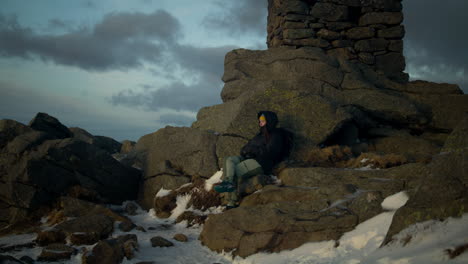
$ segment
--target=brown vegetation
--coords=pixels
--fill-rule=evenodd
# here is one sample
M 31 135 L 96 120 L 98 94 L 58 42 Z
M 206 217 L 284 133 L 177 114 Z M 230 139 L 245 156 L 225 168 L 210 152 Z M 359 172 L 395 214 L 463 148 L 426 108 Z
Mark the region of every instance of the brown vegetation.
M 458 246 L 454 249 L 448 249 L 444 251 L 448 254 L 448 255 L 450 259 L 453 259 L 462 254 L 466 251 L 468 251 L 468 243 L 466 244 L 465 244 Z
M 380 154 L 372 152 L 368 152 L 362 153 L 357 157 L 354 156 L 350 147 L 336 145 L 320 149 L 318 148 L 312 150 L 308 155 L 306 162 L 309 165 L 320 167 L 354 168 L 361 168 L 366 167 L 374 169 L 380 168 L 381 169 L 402 165 L 409 162 L 405 156 L 398 154 Z

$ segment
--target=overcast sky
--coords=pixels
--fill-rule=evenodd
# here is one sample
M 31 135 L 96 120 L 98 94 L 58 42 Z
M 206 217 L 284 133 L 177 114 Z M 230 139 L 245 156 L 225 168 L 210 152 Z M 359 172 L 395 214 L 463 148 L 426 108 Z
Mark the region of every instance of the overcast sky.
M 215 0 L 196 1 L 190 0 L 82 0 L 72 1 L 50 0 L 33 1 L 23 0 L 0 0 L 0 105 L 0 119 L 6 118 L 28 123 L 37 112 L 45 112 L 58 118 L 61 122 L 70 127 L 76 126 L 86 129 L 92 134 L 109 136 L 118 140 L 129 139 L 134 140 L 167 125 L 190 126 L 201 107 L 221 103 L 220 94 L 223 85 L 222 80 L 224 55 L 233 48 L 265 49 L 266 32 L 267 0 L 239 0 L 235 1 Z M 467 22 L 464 16 L 468 9 L 468 0 L 404 0 L 406 34 L 405 41 L 406 70 L 412 78 L 459 84 L 466 93 L 468 89 L 468 57 Z

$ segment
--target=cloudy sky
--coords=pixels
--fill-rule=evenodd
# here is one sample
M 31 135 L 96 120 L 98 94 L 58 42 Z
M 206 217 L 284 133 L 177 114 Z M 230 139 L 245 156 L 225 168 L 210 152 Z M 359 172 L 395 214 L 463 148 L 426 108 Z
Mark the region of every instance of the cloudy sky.
M 51 0 L 0 0 L 0 105 L 0 119 L 6 118 L 28 123 L 37 112 L 45 112 L 58 118 L 61 122 L 70 127 L 78 126 L 87 130 L 92 134 L 109 136 L 118 140 L 129 139 L 134 140 L 167 125 L 188 126 L 195 120 L 196 113 L 201 107 L 221 103 L 220 94 L 223 85 L 222 80 L 224 55 L 233 48 L 265 49 L 266 32 L 267 0 L 206 0 L 202 1 L 184 0 L 79 0 L 73 1 Z M 405 0 L 404 5 L 406 34 L 405 41 L 406 70 L 412 78 L 459 84 L 468 93 L 468 49 L 468 37 L 465 33 L 467 24 L 464 14 L 468 9 L 468 0 Z

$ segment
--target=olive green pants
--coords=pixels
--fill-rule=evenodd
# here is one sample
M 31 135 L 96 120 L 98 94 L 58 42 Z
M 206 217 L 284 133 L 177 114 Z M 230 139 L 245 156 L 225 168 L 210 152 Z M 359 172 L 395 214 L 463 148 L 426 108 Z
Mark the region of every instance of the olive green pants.
M 236 191 L 227 194 L 227 198 L 228 206 L 232 206 L 236 205 L 239 199 L 240 193 L 240 188 L 245 180 L 255 175 L 259 174 L 263 174 L 263 170 L 260 164 L 256 160 L 252 159 L 245 159 L 240 156 L 231 156 L 225 158 L 224 163 L 223 180 L 231 183 L 236 186 Z

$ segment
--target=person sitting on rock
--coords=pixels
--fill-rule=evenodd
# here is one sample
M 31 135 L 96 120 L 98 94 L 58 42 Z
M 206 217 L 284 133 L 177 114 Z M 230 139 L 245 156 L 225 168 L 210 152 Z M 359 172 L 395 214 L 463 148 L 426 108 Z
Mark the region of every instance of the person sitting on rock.
M 262 111 L 257 114 L 259 125 L 259 133 L 254 137 L 241 149 L 240 156 L 232 156 L 225 158 L 224 163 L 223 181 L 219 184 L 214 186 L 214 190 L 220 193 L 229 192 L 227 208 L 236 207 L 240 193 L 238 187 L 246 180 L 253 176 L 261 174 L 270 175 L 274 166 L 281 162 L 289 154 L 291 133 L 283 128 L 275 128 L 279 121 L 276 113 L 269 111 Z

